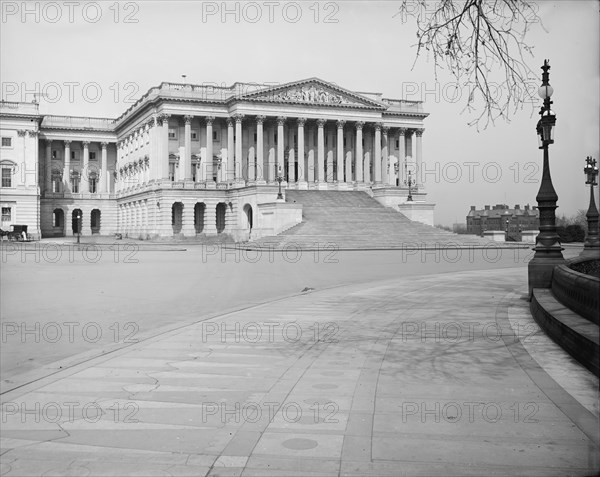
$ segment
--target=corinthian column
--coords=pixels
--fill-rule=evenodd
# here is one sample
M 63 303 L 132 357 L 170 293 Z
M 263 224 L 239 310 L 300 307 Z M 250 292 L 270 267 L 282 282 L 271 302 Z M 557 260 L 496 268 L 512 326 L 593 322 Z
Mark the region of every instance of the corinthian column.
M 298 152 L 298 179 L 299 183 L 305 183 L 307 179 L 307 175 L 305 155 L 304 146 L 304 125 L 306 121 L 306 118 L 298 118 L 297 123 L 297 130 Z
M 281 174 L 285 179 L 284 164 L 284 125 L 286 118 L 281 116 L 277 118 L 277 175 Z
M 266 117 L 264 116 L 256 116 L 257 140 L 256 153 L 257 171 L 256 175 L 258 183 L 264 183 L 265 179 L 264 172 L 265 169 L 264 164 L 264 147 L 263 128 L 263 124 Z
M 237 181 L 243 181 L 242 170 L 242 130 L 242 125 L 243 115 L 237 113 L 234 118 L 235 118 L 235 163 L 234 172 L 235 174 L 234 179 Z
M 382 176 L 381 181 L 384 186 L 389 183 L 389 157 L 388 150 L 389 140 L 388 135 L 389 127 L 383 125 L 382 130 L 383 139 L 382 150 Z
M 52 140 L 46 140 L 46 160 L 45 158 L 46 174 L 45 189 L 46 193 L 51 193 L 52 191 Z
M 227 123 L 228 127 L 227 131 L 227 181 L 231 183 L 235 181 L 235 171 L 234 148 L 234 118 L 227 118 Z
M 186 182 L 192 180 L 191 159 L 191 123 L 194 116 L 186 115 L 184 118 L 184 140 L 185 154 L 183 158 L 183 178 Z
M 71 140 L 64 140 L 64 150 L 63 173 L 63 177 L 64 193 L 71 193 L 70 172 L 70 156 L 71 158 L 70 146 Z
M 381 184 L 382 173 L 381 168 L 381 129 L 382 125 L 380 123 L 376 123 L 374 127 L 375 128 L 374 141 L 374 155 L 373 159 L 374 167 L 374 176 L 373 180 L 377 185 Z
M 206 129 L 206 133 L 205 164 L 201 165 L 204 169 L 204 177 L 207 182 L 212 183 L 214 182 L 213 164 L 213 122 L 215 118 L 214 116 L 205 116 Z
M 345 121 L 339 119 L 337 122 L 337 176 L 336 178 L 338 183 L 343 182 L 344 172 L 344 137 L 343 139 Z
M 421 181 L 422 169 L 422 136 L 425 129 L 416 129 L 416 161 L 415 184 L 416 187 L 422 187 Z
M 318 119 L 317 122 L 318 127 L 317 150 L 317 160 L 318 164 L 317 175 L 317 183 L 325 182 L 325 162 L 324 139 L 324 125 L 326 121 L 325 119 Z
M 89 193 L 89 179 L 90 181 L 89 174 L 89 147 L 90 141 L 82 141 L 83 149 L 83 159 L 82 170 L 80 176 L 80 192 L 85 193 Z
M 356 124 L 356 146 L 355 169 L 355 178 L 356 182 L 363 182 L 363 163 L 364 159 L 363 155 L 362 134 L 362 129 L 365 123 L 359 120 Z

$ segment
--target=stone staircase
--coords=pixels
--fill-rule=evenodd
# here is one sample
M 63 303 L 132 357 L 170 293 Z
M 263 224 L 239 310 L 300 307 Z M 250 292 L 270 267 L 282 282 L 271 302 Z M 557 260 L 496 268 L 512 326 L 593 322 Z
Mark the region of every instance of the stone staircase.
M 505 246 L 479 237 L 460 235 L 410 220 L 402 214 L 381 204 L 364 192 L 354 191 L 310 191 L 290 190 L 286 192 L 286 202 L 295 202 L 303 205 L 303 222 L 275 236 L 261 238 L 247 244 L 249 246 L 265 246 L 280 248 L 296 246 L 303 249 L 326 248 L 353 249 L 390 249 L 447 247 L 462 246 L 466 247 Z

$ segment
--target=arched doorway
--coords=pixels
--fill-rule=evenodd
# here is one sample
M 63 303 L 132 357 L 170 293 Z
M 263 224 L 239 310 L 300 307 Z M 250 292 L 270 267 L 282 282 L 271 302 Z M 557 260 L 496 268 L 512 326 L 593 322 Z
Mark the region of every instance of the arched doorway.
M 246 204 L 243 209 L 245 218 L 245 225 L 248 230 L 252 230 L 253 224 L 253 212 L 252 207 L 248 204 Z
M 83 228 L 82 224 L 83 220 L 83 214 L 81 210 L 82 209 L 74 209 L 72 213 L 72 231 L 73 235 L 75 235 L 82 232 Z
M 179 202 L 175 202 L 172 206 L 172 222 L 173 234 L 177 234 L 181 233 L 182 227 L 183 207 L 183 203 Z
M 226 204 L 224 203 L 218 203 L 216 207 L 216 223 L 217 233 L 221 233 L 225 230 Z
M 58 208 L 53 211 L 52 223 L 53 225 L 53 236 L 58 237 L 65 237 L 65 224 L 64 213 L 63 209 Z
M 204 229 L 205 205 L 206 204 L 200 202 L 195 204 L 194 211 L 194 223 L 196 235 L 202 233 Z
M 93 209 L 91 212 L 91 217 L 90 215 L 91 223 L 91 233 L 94 234 L 98 234 L 100 233 L 101 223 L 101 211 L 98 209 Z

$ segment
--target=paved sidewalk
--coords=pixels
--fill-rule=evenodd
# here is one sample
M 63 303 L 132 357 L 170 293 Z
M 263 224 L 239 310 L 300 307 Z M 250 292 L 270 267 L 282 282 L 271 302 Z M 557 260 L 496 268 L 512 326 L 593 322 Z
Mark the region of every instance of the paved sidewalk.
M 598 380 L 540 333 L 526 310 L 526 268 L 439 274 L 318 290 L 214 318 L 122 349 L 2 395 L 1 475 L 144 475 L 311 476 L 486 475 L 591 475 L 600 469 L 598 425 Z

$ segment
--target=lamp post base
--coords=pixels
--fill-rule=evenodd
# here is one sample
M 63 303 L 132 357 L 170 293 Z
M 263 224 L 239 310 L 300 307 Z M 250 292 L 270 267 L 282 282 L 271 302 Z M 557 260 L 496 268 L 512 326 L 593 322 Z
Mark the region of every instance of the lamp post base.
M 528 267 L 529 300 L 531 300 L 532 294 L 532 290 L 535 288 L 551 288 L 552 282 L 553 271 L 556 266 L 564 264 L 565 260 L 562 255 L 559 257 L 555 256 L 551 257 L 535 257 L 529 262 Z

